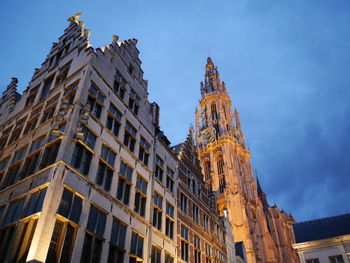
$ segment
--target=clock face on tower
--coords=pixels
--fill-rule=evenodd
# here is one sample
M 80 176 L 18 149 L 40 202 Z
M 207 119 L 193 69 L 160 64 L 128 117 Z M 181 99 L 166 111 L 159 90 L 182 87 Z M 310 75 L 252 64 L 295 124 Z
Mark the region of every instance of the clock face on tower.
M 216 132 L 215 128 L 211 127 L 210 127 L 206 129 L 202 132 L 202 135 L 203 143 L 206 144 L 213 142 L 215 140 L 215 136 Z

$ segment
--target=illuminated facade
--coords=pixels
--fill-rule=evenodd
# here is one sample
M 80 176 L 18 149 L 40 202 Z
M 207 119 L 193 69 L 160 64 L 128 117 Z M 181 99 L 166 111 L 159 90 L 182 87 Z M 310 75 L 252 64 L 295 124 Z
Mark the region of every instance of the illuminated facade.
M 229 242 L 225 242 L 226 235 L 225 232 L 224 218 L 220 217 L 217 208 L 215 200 L 209 195 L 205 187 L 202 173 L 198 158 L 197 149 L 195 145 L 192 133 L 191 128 L 185 142 L 174 147 L 174 151 L 177 155 L 178 159 L 178 224 L 177 228 L 178 234 L 178 260 L 181 262 L 202 263 L 236 263 L 235 256 L 234 243 L 226 247 Z
M 280 211 L 277 207 L 269 207 L 265 195 L 254 179 L 250 162 L 250 153 L 246 146 L 244 136 L 242 131 L 238 112 L 231 110 L 231 100 L 226 90 L 225 83 L 220 80 L 218 69 L 209 57 L 205 69 L 205 81 L 200 84 L 201 95 L 200 108 L 196 112 L 196 135 L 199 157 L 207 189 L 216 195 L 221 215 L 228 214 L 233 230 L 233 234 L 235 242 L 243 241 L 249 263 L 287 262 L 292 263 L 298 261 L 292 247 L 294 239 L 291 224 L 293 220 L 292 216 Z
M 0 139 L 0 262 L 165 262 L 169 263 L 176 262 L 177 234 L 176 185 L 177 181 L 176 158 L 169 146 L 169 142 L 159 128 L 159 106 L 148 101 L 147 83 L 144 79 L 135 39 L 117 42 L 118 37 L 114 35 L 112 43 L 102 48 L 94 49 L 89 44 L 89 30 L 84 29 L 84 22 L 78 21 L 79 14 L 69 19 L 69 25 L 51 50 L 40 69 L 36 69 L 29 85 L 21 95 L 16 92 L 17 79 L 13 79 L 1 98 Z

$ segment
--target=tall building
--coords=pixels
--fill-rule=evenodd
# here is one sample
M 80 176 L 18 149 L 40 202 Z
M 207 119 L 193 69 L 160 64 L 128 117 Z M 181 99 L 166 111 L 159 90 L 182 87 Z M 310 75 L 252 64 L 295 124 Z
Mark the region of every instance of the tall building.
M 180 262 L 207 263 L 217 263 L 236 262 L 235 255 L 234 244 L 230 246 L 226 246 L 226 232 L 223 218 L 219 216 L 215 201 L 205 187 L 203 177 L 193 136 L 193 129 L 190 128 L 186 141 L 174 147 L 174 151 L 177 155 L 178 161 L 178 227 L 178 258 Z
M 117 43 L 118 37 L 114 36 L 111 44 L 94 50 L 89 43 L 90 31 L 85 29 L 78 15 L 69 18 L 69 24 L 40 67 L 36 69 L 28 87 L 24 91 L 22 97 L 16 90 L 17 79 L 13 79 L 1 97 L 0 114 L 0 262 L 155 262 L 176 262 L 177 240 L 177 213 L 176 206 L 177 186 L 176 158 L 169 146 L 169 142 L 159 127 L 159 106 L 148 101 L 147 82 L 144 78 L 135 38 Z
M 144 80 L 136 38 L 118 42 L 118 36 L 113 36 L 112 43 L 97 49 L 92 48 L 89 42 L 90 31 L 86 29 L 78 14 L 69 18 L 69 24 L 40 67 L 36 69 L 28 86 L 21 95 L 17 91 L 17 79 L 13 78 L 0 99 L 0 262 L 101 262 L 134 263 L 138 262 L 165 263 L 181 262 L 206 263 L 236 262 L 236 249 L 238 262 L 244 262 L 247 254 L 248 262 L 296 262 L 291 247 L 293 237 L 290 223 L 294 218 L 267 204 L 266 196 L 253 178 L 249 158 L 250 153 L 246 147 L 237 112 L 232 113 L 230 99 L 211 60 L 206 65 L 205 83 L 201 85 L 202 98 L 200 103 L 201 111 L 196 113 L 196 144 L 191 131 L 186 142 L 173 149 L 159 126 L 159 106 L 148 100 L 148 82 Z
M 253 175 L 250 160 L 250 152 L 246 145 L 237 110 L 232 113 L 230 97 L 226 90 L 225 83 L 220 80 L 218 68 L 214 66 L 213 61 L 208 57 L 205 69 L 205 81 L 200 83 L 201 98 L 199 108 L 196 112 L 196 138 L 199 157 L 202 168 L 207 189 L 215 194 L 221 215 L 227 214 L 233 228 L 233 234 L 235 242 L 243 242 L 249 263 L 286 262 L 290 263 L 297 262 L 297 258 L 292 248 L 294 241 L 291 224 L 293 220 L 292 216 L 280 211 L 277 207 L 270 207 L 266 200 L 266 196 L 258 186 Z

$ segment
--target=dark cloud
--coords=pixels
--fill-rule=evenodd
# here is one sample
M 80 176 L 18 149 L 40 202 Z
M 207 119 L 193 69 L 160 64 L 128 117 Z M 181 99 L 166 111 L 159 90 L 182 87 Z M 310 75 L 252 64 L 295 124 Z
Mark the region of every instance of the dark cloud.
M 252 163 L 260 175 L 260 181 L 271 203 L 275 201 L 282 208 L 294 214 L 297 220 L 302 220 L 350 212 L 348 199 L 350 186 L 349 174 L 350 122 L 350 73 L 350 2 L 345 0 L 333 1 L 300 0 L 292 1 L 282 0 L 214 1 L 137 1 L 118 3 L 114 1 L 106 1 L 102 4 L 89 1 L 77 1 L 73 3 L 58 5 L 46 1 L 35 1 L 29 5 L 7 1 L 0 10 L 0 28 L 3 37 L 0 46 L 0 83 L 2 90 L 13 75 L 20 78 L 20 89 L 24 90 L 35 68 L 40 66 L 49 50 L 51 43 L 61 35 L 66 24 L 65 18 L 77 11 L 83 11 L 82 20 L 86 22 L 86 27 L 92 30 L 91 43 L 96 47 L 109 43 L 112 34 L 119 34 L 121 40 L 133 37 L 139 38 L 138 44 L 146 77 L 149 81 L 150 100 L 156 100 L 161 105 L 161 125 L 174 145 L 184 140 L 200 95 L 199 84 L 203 77 L 206 58 L 209 54 L 219 67 L 222 79 L 226 82 L 233 104 L 238 107 L 247 142 L 252 154 Z

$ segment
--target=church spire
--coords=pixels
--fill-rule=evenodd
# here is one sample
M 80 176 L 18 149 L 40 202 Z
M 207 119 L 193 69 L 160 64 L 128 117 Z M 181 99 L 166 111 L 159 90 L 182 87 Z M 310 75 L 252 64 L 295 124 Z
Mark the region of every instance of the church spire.
M 204 84 L 202 81 L 200 84 L 201 94 L 203 98 L 207 92 L 208 93 L 216 91 L 226 91 L 224 82 L 221 82 L 219 73 L 218 68 L 214 64 L 211 58 L 209 57 L 208 56 L 207 61 L 205 68 L 205 77 Z

